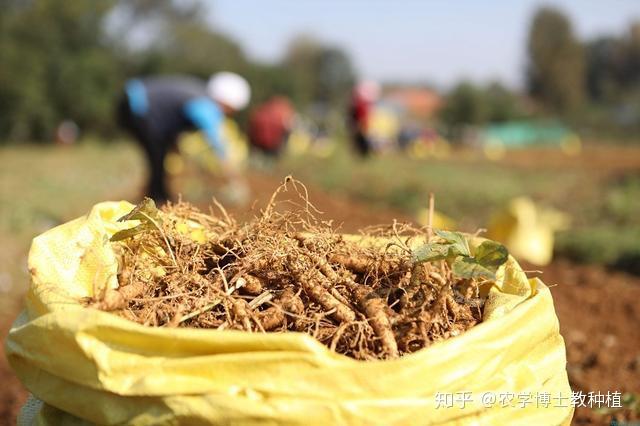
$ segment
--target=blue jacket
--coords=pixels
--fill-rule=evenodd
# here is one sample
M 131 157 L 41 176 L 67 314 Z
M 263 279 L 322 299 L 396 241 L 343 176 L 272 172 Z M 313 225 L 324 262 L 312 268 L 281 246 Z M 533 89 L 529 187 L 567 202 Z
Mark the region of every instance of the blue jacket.
M 130 112 L 146 124 L 144 130 L 151 143 L 165 144 L 170 145 L 174 143 L 181 132 L 189 130 L 199 130 L 203 132 L 210 146 L 220 158 L 225 159 L 227 155 L 226 144 L 223 139 L 221 132 L 224 114 L 219 105 L 207 95 L 205 83 L 197 79 L 186 77 L 155 77 L 151 78 L 129 80 L 125 86 Z

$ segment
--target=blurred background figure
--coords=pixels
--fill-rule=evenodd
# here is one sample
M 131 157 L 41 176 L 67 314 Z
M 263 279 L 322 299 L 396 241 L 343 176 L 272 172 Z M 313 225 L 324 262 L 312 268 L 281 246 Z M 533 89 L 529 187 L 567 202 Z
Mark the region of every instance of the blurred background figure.
M 212 76 L 207 83 L 198 79 L 184 76 L 146 78 L 129 80 L 126 84 L 123 95 L 118 106 L 118 117 L 120 125 L 132 133 L 145 152 L 150 170 L 147 194 L 158 202 L 165 202 L 169 197 L 165 179 L 165 158 L 170 150 L 174 150 L 180 133 L 196 129 L 203 133 L 209 146 L 220 159 L 230 186 L 235 186 L 239 192 L 246 193 L 245 186 L 238 172 L 227 159 L 227 144 L 221 131 L 225 115 L 230 115 L 246 107 L 250 99 L 250 87 L 247 81 L 236 73 L 221 72 Z
M 73 145 L 77 141 L 79 134 L 79 129 L 76 123 L 72 120 L 63 120 L 58 126 L 56 130 L 56 136 L 55 140 L 58 145 L 65 146 Z
M 375 102 L 379 96 L 380 92 L 380 85 L 374 81 L 366 80 L 358 83 L 353 89 L 349 108 L 348 120 L 349 118 L 349 128 L 352 141 L 354 147 L 357 152 L 364 157 L 370 155 L 373 149 L 372 141 L 368 134 L 371 111 Z
M 295 113 L 290 101 L 285 96 L 275 96 L 258 106 L 252 112 L 249 121 L 249 139 L 252 148 L 269 157 L 275 158 L 281 155 L 293 126 Z

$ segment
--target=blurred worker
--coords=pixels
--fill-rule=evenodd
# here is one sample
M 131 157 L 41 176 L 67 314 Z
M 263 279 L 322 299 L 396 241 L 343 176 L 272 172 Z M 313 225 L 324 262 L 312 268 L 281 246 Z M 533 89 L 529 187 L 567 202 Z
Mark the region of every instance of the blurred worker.
M 249 139 L 252 146 L 265 154 L 275 157 L 279 156 L 283 149 L 292 127 L 295 113 L 293 108 L 288 99 L 282 96 L 274 96 L 266 102 L 257 107 L 251 114 L 249 122 Z
M 58 126 L 56 130 L 56 142 L 58 145 L 67 146 L 73 145 L 77 141 L 79 134 L 79 128 L 75 122 L 71 120 L 63 120 Z
M 349 110 L 349 126 L 353 143 L 358 153 L 364 156 L 369 155 L 373 149 L 373 144 L 368 134 L 370 117 L 372 108 L 379 95 L 380 89 L 379 85 L 373 81 L 362 81 L 356 85 L 352 92 L 351 100 Z
M 159 202 L 165 202 L 169 197 L 165 180 L 164 160 L 169 150 L 174 149 L 179 135 L 182 131 L 197 130 L 202 131 L 210 147 L 221 160 L 225 174 L 231 185 L 235 183 L 245 188 L 238 173 L 228 160 L 226 142 L 223 138 L 221 129 L 225 114 L 231 114 L 246 107 L 250 99 L 250 88 L 248 82 L 241 76 L 228 72 L 221 72 L 214 75 L 206 82 L 186 76 L 156 77 L 130 80 L 126 83 L 125 92 L 118 106 L 119 124 L 131 132 L 142 146 L 149 162 L 150 174 L 147 192 L 150 197 Z

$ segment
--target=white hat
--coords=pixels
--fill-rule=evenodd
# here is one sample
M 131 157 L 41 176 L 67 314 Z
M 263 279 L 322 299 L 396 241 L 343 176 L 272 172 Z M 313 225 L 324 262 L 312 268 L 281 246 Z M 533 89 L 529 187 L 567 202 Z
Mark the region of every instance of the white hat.
M 237 74 L 229 72 L 220 72 L 215 74 L 210 78 L 207 86 L 207 90 L 210 97 L 216 101 L 222 103 L 235 110 L 240 110 L 244 108 L 248 105 L 250 99 L 251 93 L 250 87 L 248 83 L 244 78 Z
M 380 85 L 376 82 L 372 80 L 365 80 L 358 83 L 355 89 L 357 95 L 363 99 L 370 102 L 374 102 L 379 96 L 380 92 Z

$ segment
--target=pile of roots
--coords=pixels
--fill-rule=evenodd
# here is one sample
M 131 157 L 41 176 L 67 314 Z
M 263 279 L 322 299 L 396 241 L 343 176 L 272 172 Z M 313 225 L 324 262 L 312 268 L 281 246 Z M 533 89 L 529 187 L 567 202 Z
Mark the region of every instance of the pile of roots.
M 395 358 L 429 346 L 432 342 L 458 335 L 482 320 L 483 301 L 478 295 L 477 280 L 456 278 L 446 260 L 416 263 L 409 247 L 412 238 L 428 238 L 426 229 L 416 229 L 400 223 L 364 230 L 361 241 L 338 234 L 330 223 L 318 219 L 318 212 L 309 202 L 303 185 L 289 177 L 257 218 L 245 224 L 239 224 L 218 204 L 206 215 L 187 203 L 168 204 L 158 212 L 148 199 L 123 219 L 140 219 L 140 225 L 116 236 L 119 241 L 112 243 L 119 254 L 119 289 L 106 291 L 87 302 L 89 306 L 112 312 L 141 324 L 160 327 L 191 327 L 252 332 L 303 332 L 311 335 L 334 351 L 361 360 Z M 388 244 L 366 244 L 373 238 L 387 238 Z M 285 194 L 293 194 L 294 201 L 279 201 Z

